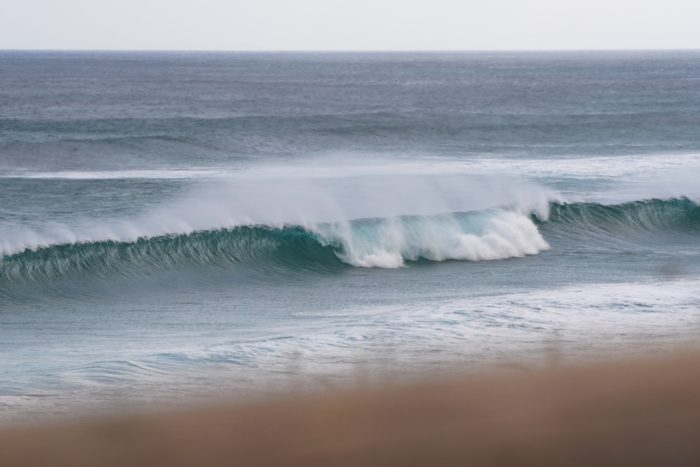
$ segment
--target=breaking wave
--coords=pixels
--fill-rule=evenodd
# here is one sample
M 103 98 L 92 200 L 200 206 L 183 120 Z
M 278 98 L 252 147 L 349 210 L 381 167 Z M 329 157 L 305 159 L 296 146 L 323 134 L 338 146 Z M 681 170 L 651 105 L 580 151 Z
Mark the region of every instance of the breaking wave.
M 242 225 L 236 227 L 138 238 L 133 241 L 100 240 L 54 244 L 5 255 L 0 263 L 0 281 L 42 280 L 85 274 L 107 277 L 112 274 L 137 275 L 197 265 L 227 267 L 234 264 L 266 271 L 283 270 L 333 271 L 348 266 L 359 267 L 398 268 L 411 261 L 425 260 L 432 261 L 459 260 L 475 261 L 494 260 L 534 255 L 550 248 L 546 238 L 561 236 L 576 237 L 582 242 L 603 234 L 610 237 L 629 238 L 631 232 L 643 235 L 653 232 L 680 232 L 694 235 L 700 232 L 700 206 L 692 200 L 682 199 L 639 201 L 616 205 L 589 203 L 551 203 L 548 217 L 537 213 L 528 214 L 504 208 L 426 216 L 403 216 L 365 219 L 303 226 Z
M 0 272 L 4 279 L 29 279 L 38 280 L 84 273 L 99 275 L 117 273 L 127 275 L 145 274 L 157 270 L 168 270 L 190 265 L 219 265 L 241 264 L 263 269 L 330 270 L 346 265 L 361 267 L 398 268 L 407 262 L 423 259 L 432 261 L 455 260 L 493 260 L 535 254 L 549 247 L 527 215 L 505 210 L 485 212 L 448 214 L 435 216 L 412 216 L 366 219 L 337 223 L 322 223 L 314 227 L 249 225 L 226 229 L 194 232 L 190 234 L 166 235 L 129 241 L 112 240 L 56 244 L 5 256 L 0 264 Z

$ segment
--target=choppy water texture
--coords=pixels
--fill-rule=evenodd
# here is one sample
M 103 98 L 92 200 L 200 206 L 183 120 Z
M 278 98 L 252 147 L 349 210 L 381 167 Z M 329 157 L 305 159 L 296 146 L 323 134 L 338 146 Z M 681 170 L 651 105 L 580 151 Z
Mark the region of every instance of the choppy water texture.
M 700 53 L 299 54 L 61 53 L 0 52 L 0 418 L 127 399 L 149 401 L 214 389 L 280 388 L 299 380 L 312 387 L 343 383 L 354 375 L 473 367 L 498 360 L 519 358 L 534 362 L 622 352 L 641 342 L 659 349 L 696 340 L 700 328 Z

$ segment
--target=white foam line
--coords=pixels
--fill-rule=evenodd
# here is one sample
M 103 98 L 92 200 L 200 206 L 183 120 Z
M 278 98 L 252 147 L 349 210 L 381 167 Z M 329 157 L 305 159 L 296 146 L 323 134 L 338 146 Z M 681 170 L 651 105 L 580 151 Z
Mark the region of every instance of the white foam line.
M 235 178 L 255 179 L 262 178 L 339 178 L 387 174 L 400 175 L 423 174 L 478 174 L 491 173 L 543 177 L 563 177 L 589 179 L 601 179 L 656 174 L 660 171 L 670 171 L 687 168 L 700 169 L 700 154 L 695 153 L 638 155 L 549 157 L 536 158 L 484 156 L 468 156 L 456 158 L 421 156 L 404 157 L 400 155 L 390 157 L 380 154 L 375 157 L 362 156 L 357 154 L 334 154 L 297 158 L 290 162 L 255 164 L 249 167 L 235 166 L 214 166 L 156 169 L 77 171 L 10 171 L 0 174 L 0 178 L 95 180 L 128 179 L 202 179 Z
M 82 180 L 107 180 L 130 179 L 187 179 L 220 178 L 229 177 L 233 169 L 229 168 L 206 167 L 208 168 L 156 169 L 125 170 L 107 171 L 75 171 L 35 172 L 23 172 L 11 173 L 0 175 L 0 178 L 45 179 Z

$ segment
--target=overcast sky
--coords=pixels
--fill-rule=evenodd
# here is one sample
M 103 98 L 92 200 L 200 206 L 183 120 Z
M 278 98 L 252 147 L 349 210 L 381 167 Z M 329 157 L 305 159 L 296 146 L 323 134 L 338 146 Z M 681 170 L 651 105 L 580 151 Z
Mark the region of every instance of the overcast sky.
M 577 0 L 434 0 L 422 1 L 400 0 L 69 0 L 0 0 L 0 49 L 122 49 L 207 50 L 465 50 L 520 49 L 625 49 L 700 48 L 700 0 Z

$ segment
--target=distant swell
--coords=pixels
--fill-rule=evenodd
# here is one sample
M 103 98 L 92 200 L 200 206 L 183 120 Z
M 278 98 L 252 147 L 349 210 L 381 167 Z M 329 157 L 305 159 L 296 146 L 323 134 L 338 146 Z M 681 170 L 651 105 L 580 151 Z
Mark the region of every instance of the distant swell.
M 135 276 L 196 266 L 227 268 L 236 265 L 265 271 L 335 271 L 347 266 L 397 268 L 409 261 L 494 260 L 533 255 L 550 248 L 546 240 L 561 237 L 584 243 L 605 237 L 627 239 L 635 235 L 647 236 L 651 233 L 680 233 L 696 235 L 700 232 L 700 206 L 691 200 L 683 199 L 641 201 L 609 206 L 594 203 L 552 204 L 548 220 L 505 209 L 427 216 L 407 216 L 356 220 L 348 222 L 320 224 L 314 227 L 249 225 L 187 234 L 165 235 L 129 241 L 111 240 L 56 244 L 4 256 L 0 262 L 0 282 L 40 281 L 84 275 L 107 278 L 113 275 Z

